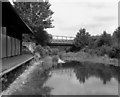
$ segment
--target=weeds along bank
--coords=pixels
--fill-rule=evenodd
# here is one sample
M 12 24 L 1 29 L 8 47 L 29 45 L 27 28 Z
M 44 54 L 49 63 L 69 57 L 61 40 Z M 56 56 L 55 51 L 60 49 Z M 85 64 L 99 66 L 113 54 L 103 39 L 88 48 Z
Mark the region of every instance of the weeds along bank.
M 77 61 L 84 62 L 86 61 L 96 63 L 101 63 L 113 65 L 118 66 L 118 59 L 116 58 L 112 58 L 107 55 L 108 54 L 100 55 L 96 54 L 98 53 L 91 53 L 87 51 L 85 50 L 87 49 L 83 49 L 79 51 L 75 52 L 70 52 L 70 51 L 66 53 L 66 51 L 65 50 L 61 51 L 58 50 L 60 49 L 54 48 L 51 49 L 49 46 L 42 47 L 41 45 L 37 45 L 34 50 L 34 57 L 36 61 L 38 61 L 42 59 L 43 61 L 44 59 L 43 65 L 44 63 L 43 67 L 44 65 L 47 69 L 47 66 L 50 67 L 54 66 L 52 65 L 57 65 L 58 60 L 61 59 L 64 61 Z
M 34 51 L 30 53 L 32 53 L 33 54 L 35 62 L 39 64 L 40 61 L 42 61 L 42 64 L 43 68 L 47 68 L 45 69 L 52 67 L 53 65 L 53 67 L 57 65 L 57 64 L 60 59 L 58 58 L 61 58 L 62 53 L 61 52 L 58 48 L 51 48 L 48 46 L 44 46 L 38 45 L 34 47 Z M 29 53 L 31 52 L 25 49 L 23 49 L 24 52 L 22 53 Z
M 56 65 L 57 65 L 58 59 L 58 54 L 57 56 L 58 51 L 57 49 L 53 50 L 50 49 L 50 47 L 41 47 L 39 44 L 35 49 L 33 55 L 34 55 L 34 59 L 27 63 L 22 65 L 22 66 L 14 70 L 9 74 L 4 76 L 0 79 L 0 82 L 2 82 L 2 89 L 0 89 L 1 92 L 0 93 L 7 90 L 8 93 L 8 90 L 10 94 L 11 91 L 17 90 L 15 89 L 18 88 L 26 82 L 26 78 L 29 78 L 31 74 L 34 70 L 36 68 L 38 68 L 40 73 L 38 74 L 40 74 L 46 70 L 47 70 Z M 23 54 L 30 54 L 31 52 L 27 49 L 24 47 L 23 50 Z
M 44 67 L 47 68 L 48 67 L 49 68 L 53 66 L 54 64 L 54 66 L 57 65 L 58 60 L 59 58 L 59 54 L 58 56 L 59 50 L 57 48 L 55 49 L 56 48 L 52 49 L 48 46 L 42 47 L 41 45 L 37 45 L 34 50 L 34 58 L 36 61 L 36 62 L 40 63 L 38 62 L 42 60 L 43 62 L 42 63 L 43 69 Z
M 110 58 L 107 56 L 102 56 L 92 55 L 88 53 L 80 51 L 79 52 L 75 52 L 77 53 L 73 52 L 64 53 L 61 55 L 61 59 L 67 61 L 74 61 L 85 62 L 98 63 L 102 63 L 108 65 L 113 65 L 118 66 L 118 62 L 119 64 L 118 59 L 114 58 Z

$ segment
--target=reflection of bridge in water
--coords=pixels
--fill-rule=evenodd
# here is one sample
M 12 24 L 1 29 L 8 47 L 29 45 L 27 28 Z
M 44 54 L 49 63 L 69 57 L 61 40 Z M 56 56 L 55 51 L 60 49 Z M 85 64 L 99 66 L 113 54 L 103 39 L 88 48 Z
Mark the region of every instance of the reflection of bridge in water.
M 54 46 L 52 45 L 57 46 L 69 46 L 73 45 L 73 41 L 75 37 L 61 36 L 57 36 L 53 35 L 52 37 L 53 37 L 52 41 L 48 44 L 50 45 Z

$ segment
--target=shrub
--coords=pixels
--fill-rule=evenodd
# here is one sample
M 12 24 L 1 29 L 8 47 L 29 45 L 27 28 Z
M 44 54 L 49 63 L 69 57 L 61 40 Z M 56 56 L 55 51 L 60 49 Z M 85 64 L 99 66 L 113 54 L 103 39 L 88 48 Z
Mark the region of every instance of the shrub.
M 58 55 L 59 51 L 60 50 L 56 48 L 52 49 L 48 46 L 42 47 L 41 45 L 37 45 L 34 50 L 34 53 L 38 52 L 36 53 L 38 53 L 43 57 L 50 55 Z
M 44 49 L 46 50 L 46 54 L 49 55 L 53 54 L 52 53 L 52 49 L 48 46 L 45 46 Z
M 110 46 L 104 45 L 100 47 L 95 50 L 95 53 L 100 56 L 104 56 L 106 53 L 108 56 L 109 51 L 110 53 L 111 47 Z
M 109 52 L 108 54 L 110 58 L 120 58 L 120 48 L 117 46 L 113 46 Z
M 60 51 L 62 52 L 58 52 L 60 53 L 58 54 L 60 59 L 62 59 L 64 54 L 67 52 L 63 51 Z
M 34 50 L 34 53 L 37 52 L 43 57 L 45 56 L 46 52 L 44 48 L 40 45 L 37 45 Z
M 92 53 L 99 55 L 97 56 L 102 56 L 107 55 L 111 58 L 120 58 L 120 48 L 117 46 L 111 46 L 113 47 L 110 46 L 104 45 L 102 46 L 92 50 L 89 50 L 89 53 L 94 54 Z
M 58 55 L 59 51 L 59 49 L 55 48 L 53 49 L 52 50 L 52 55 Z

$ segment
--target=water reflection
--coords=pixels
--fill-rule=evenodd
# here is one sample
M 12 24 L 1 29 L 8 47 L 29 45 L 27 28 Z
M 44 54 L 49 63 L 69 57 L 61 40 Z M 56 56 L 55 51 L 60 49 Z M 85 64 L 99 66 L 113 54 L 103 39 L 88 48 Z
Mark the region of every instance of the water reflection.
M 102 64 L 94 64 L 86 63 L 82 63 L 82 66 L 76 66 L 74 69 L 75 74 L 76 72 L 76 77 L 78 78 L 80 82 L 85 83 L 85 81 L 89 79 L 89 78 L 93 76 L 97 78 L 100 78 L 103 82 L 103 84 L 107 84 L 106 83 L 111 81 L 111 78 L 114 78 L 120 82 L 120 72 L 119 74 L 120 70 L 116 67 L 108 66 L 106 66 Z
M 50 73 L 51 77 L 44 83 L 44 86 L 51 87 L 51 94 L 54 95 L 89 95 L 117 95 L 118 93 L 118 82 L 120 82 L 120 69 L 118 67 L 110 66 L 106 66 L 103 64 L 94 64 L 88 63 L 70 62 L 66 62 L 68 63 L 63 63 L 61 67 L 58 63 L 58 67 L 53 70 L 50 71 Z

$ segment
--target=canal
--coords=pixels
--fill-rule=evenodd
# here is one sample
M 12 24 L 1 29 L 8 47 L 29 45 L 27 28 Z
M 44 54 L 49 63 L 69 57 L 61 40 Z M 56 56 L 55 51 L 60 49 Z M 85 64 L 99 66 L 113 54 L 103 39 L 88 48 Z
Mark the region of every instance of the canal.
M 39 71 L 41 70 L 39 65 L 33 69 L 33 72 L 31 72 L 29 78 L 28 77 L 26 83 L 25 81 L 21 88 L 18 89 L 13 92 L 12 91 L 12 95 L 118 95 L 118 83 L 120 83 L 120 70 L 118 67 L 112 66 L 107 66 L 103 64 L 95 64 L 86 62 L 82 63 L 74 61 L 70 61 L 72 62 L 60 63 L 55 67 L 51 69 L 47 70 L 42 73 Z
M 52 88 L 51 89 L 50 94 L 55 95 L 118 95 L 118 83 L 120 80 L 120 79 L 118 79 L 119 74 L 117 68 L 111 66 L 106 66 L 103 64 L 96 64 L 73 62 L 67 62 L 69 63 L 62 64 L 62 66 L 52 70 L 49 72 L 50 76 L 46 82 L 45 81 L 44 86 Z

